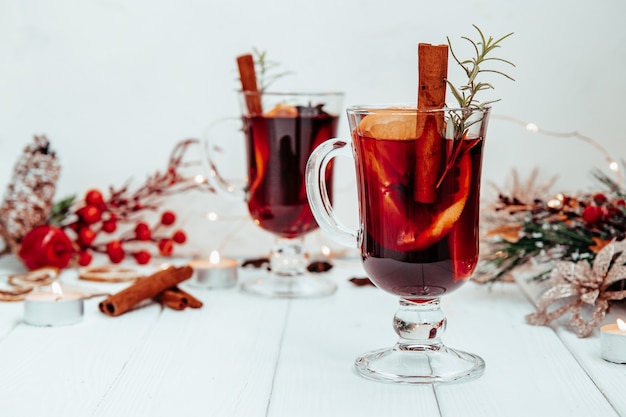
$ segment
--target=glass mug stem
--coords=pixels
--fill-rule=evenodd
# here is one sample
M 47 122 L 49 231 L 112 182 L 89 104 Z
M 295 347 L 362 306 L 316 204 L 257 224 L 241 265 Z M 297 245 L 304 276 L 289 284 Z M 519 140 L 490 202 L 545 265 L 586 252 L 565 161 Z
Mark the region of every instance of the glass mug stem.
M 308 260 L 308 254 L 304 247 L 304 238 L 298 238 L 289 239 L 281 238 L 277 238 L 270 256 L 270 266 L 272 273 L 282 277 L 294 277 L 305 274 Z

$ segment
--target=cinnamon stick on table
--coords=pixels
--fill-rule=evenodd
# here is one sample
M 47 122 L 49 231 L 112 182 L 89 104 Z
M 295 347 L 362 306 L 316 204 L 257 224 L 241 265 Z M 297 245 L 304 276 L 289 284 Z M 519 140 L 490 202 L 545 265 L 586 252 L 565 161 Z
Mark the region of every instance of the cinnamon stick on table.
M 259 91 L 257 85 L 257 80 L 253 56 L 248 54 L 237 57 L 237 61 L 241 84 L 242 86 L 242 90 L 245 95 L 246 104 L 249 114 L 253 115 L 256 114 L 262 114 L 262 106 Z
M 431 115 L 422 114 L 418 111 L 416 133 L 417 141 L 418 166 L 419 172 L 416 178 L 414 193 L 416 202 L 431 203 L 436 201 L 437 191 L 436 187 L 441 173 L 444 162 L 443 114 L 438 112 Z M 448 61 L 448 45 L 435 45 L 420 43 L 418 47 L 418 110 L 441 109 L 445 106 L 446 84 Z
M 177 310 L 182 310 L 188 307 L 193 308 L 199 308 L 203 306 L 203 304 L 200 300 L 183 290 L 177 287 L 173 287 L 165 290 L 158 294 L 154 299 L 156 301 L 167 307 Z
M 167 269 L 161 270 L 148 277 L 139 280 L 134 284 L 102 301 L 99 305 L 100 311 L 109 316 L 118 316 L 130 310 L 141 302 L 148 299 L 152 299 L 165 290 L 174 287 L 183 281 L 191 277 L 193 272 L 192 268 L 188 266 L 182 267 L 171 267 Z

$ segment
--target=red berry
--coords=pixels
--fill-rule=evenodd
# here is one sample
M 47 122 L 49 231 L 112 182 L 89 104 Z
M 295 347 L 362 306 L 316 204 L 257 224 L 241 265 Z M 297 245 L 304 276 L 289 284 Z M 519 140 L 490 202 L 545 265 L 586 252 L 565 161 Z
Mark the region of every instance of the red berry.
M 102 224 L 101 230 L 107 233 L 112 233 L 116 230 L 117 226 L 117 224 L 115 220 L 114 219 L 105 220 Z
M 96 189 L 92 189 L 86 192 L 85 199 L 86 204 L 91 205 L 98 207 L 105 207 L 103 196 L 101 192 Z
M 79 242 L 83 244 L 85 246 L 89 246 L 95 240 L 96 236 L 96 234 L 91 228 L 87 227 L 84 227 L 79 230 L 78 234 L 78 238 Z
M 107 252 L 112 251 L 116 251 L 123 250 L 122 243 L 118 240 L 113 240 L 109 242 L 108 242 L 106 246 L 106 248 Z
M 110 242 L 106 246 L 106 251 L 108 255 L 111 262 L 114 263 L 118 263 L 123 260 L 125 255 L 122 245 L 120 241 L 115 240 Z
M 93 205 L 86 205 L 77 211 L 78 216 L 87 224 L 92 224 L 98 222 L 101 218 L 102 214 L 100 209 Z
M 595 206 L 588 206 L 584 208 L 582 213 L 582 217 L 585 222 L 586 223 L 591 225 L 597 223 L 603 216 L 603 212 L 599 207 Z
M 164 225 L 169 225 L 173 224 L 176 220 L 176 216 L 173 212 L 169 211 L 166 211 L 162 213 L 161 219 L 161 223 Z
M 80 266 L 88 266 L 91 262 L 93 258 L 90 252 L 86 251 L 81 251 L 78 256 L 78 262 Z
M 626 202 L 625 200 L 620 198 L 621 199 L 616 200 L 615 204 L 619 207 L 623 207 L 622 208 L 626 206 Z
M 182 244 L 186 242 L 187 237 L 185 233 L 181 230 L 178 230 L 173 234 L 172 239 L 173 241 L 179 244 Z
M 158 243 L 158 248 L 161 255 L 167 257 L 172 255 L 173 249 L 173 241 L 170 239 L 160 239 Z
M 151 240 L 152 236 L 150 228 L 146 223 L 142 222 L 139 222 L 135 227 L 134 231 L 137 239 L 143 241 L 147 241 Z
M 602 205 L 603 204 L 607 201 L 607 199 L 605 195 L 601 193 L 597 193 L 593 195 L 593 199 L 598 206 Z
M 151 254 L 148 251 L 142 250 L 133 254 L 133 256 L 138 264 L 143 265 L 144 265 L 150 262 L 151 258 Z
M 31 270 L 48 266 L 60 268 L 65 268 L 68 264 L 75 252 L 71 241 L 62 229 L 52 226 L 45 225 L 36 227 L 28 232 L 22 240 L 18 254 L 27 268 Z

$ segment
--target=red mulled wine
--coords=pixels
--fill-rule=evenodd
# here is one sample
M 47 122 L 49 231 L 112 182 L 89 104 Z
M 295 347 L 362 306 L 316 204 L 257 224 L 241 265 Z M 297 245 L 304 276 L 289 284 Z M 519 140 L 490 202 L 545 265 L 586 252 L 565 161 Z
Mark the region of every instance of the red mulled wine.
M 361 245 L 363 265 L 370 278 L 379 287 L 389 292 L 414 301 L 432 299 L 455 289 L 471 276 L 476 266 L 478 255 L 478 224 L 480 180 L 483 139 L 464 140 L 457 143 L 460 151 L 447 168 L 442 170 L 434 202 L 419 202 L 415 195 L 415 182 L 423 172 L 424 156 L 420 154 L 417 139 L 399 140 L 375 139 L 354 134 L 354 146 L 356 155 L 360 205 L 360 218 L 364 221 Z M 447 148 L 449 152 L 451 141 L 447 140 Z
M 264 229 L 283 237 L 290 238 L 300 236 L 317 228 L 317 224 L 314 219 L 307 201 L 304 171 L 309 157 L 314 148 L 326 140 L 336 135 L 338 117 L 322 111 L 321 107 L 297 107 L 297 114 L 285 116 L 260 115 L 243 117 L 248 144 L 248 181 L 247 200 L 249 213 L 255 222 Z M 332 184 L 332 168 L 327 173 L 327 184 Z

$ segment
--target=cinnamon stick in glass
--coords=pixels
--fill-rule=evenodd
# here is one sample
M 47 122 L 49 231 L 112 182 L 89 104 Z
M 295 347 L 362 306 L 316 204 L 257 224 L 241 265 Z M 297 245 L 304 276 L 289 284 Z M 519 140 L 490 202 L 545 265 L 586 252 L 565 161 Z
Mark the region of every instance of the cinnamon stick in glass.
M 165 290 L 175 286 L 192 276 L 193 269 L 187 265 L 183 267 L 172 267 L 159 271 L 148 277 L 138 280 L 134 284 L 102 301 L 99 305 L 100 312 L 110 316 L 118 316 L 133 309 L 136 305 L 145 300 L 152 299 Z
M 237 61 L 241 84 L 242 86 L 242 90 L 245 96 L 246 104 L 249 114 L 253 115 L 258 114 L 262 114 L 262 106 L 259 92 L 257 84 L 257 80 L 254 63 L 254 60 L 251 54 L 247 54 L 237 57 Z
M 416 177 L 414 193 L 416 202 L 431 203 L 436 202 L 437 192 L 437 186 L 444 162 L 443 114 L 436 113 L 429 115 L 418 112 L 416 132 L 418 157 L 421 158 L 418 167 L 420 171 Z M 423 110 L 440 109 L 445 106 L 446 84 L 448 61 L 448 45 L 435 45 L 420 43 L 418 47 L 418 109 Z

